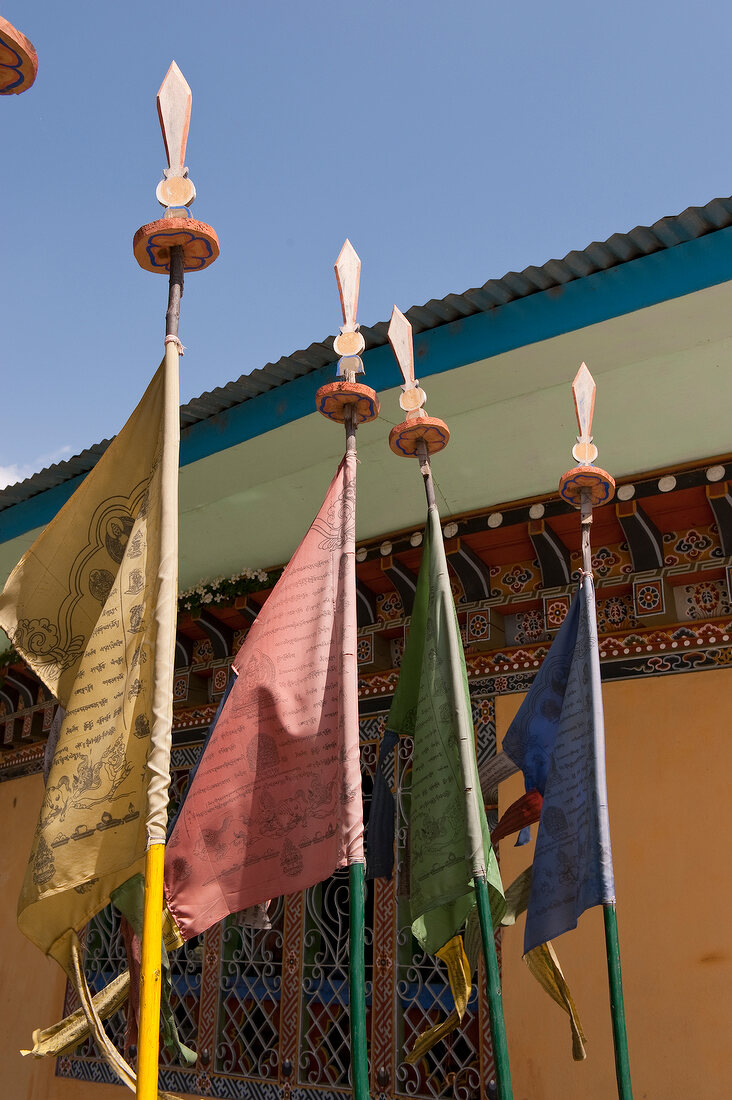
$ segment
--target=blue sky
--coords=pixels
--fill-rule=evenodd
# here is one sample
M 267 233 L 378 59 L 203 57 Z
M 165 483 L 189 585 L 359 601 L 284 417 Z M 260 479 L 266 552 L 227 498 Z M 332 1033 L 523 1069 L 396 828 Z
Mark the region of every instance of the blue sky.
M 732 145 L 726 108 L 731 74 L 732 9 L 728 4 L 614 0 L 614 4 L 408 0 L 283 0 L 189 3 L 6 0 L 1 13 L 34 41 L 39 57 L 38 81 L 25 95 L 0 98 L 0 132 L 4 141 L 0 222 L 0 317 L 4 415 L 0 437 L 0 481 L 15 480 L 115 433 L 133 408 L 161 356 L 167 283 L 136 265 L 130 247 L 135 229 L 162 214 L 154 195 L 165 161 L 154 101 L 160 82 L 174 57 L 192 87 L 194 99 L 187 162 L 198 192 L 192 215 L 216 227 L 222 254 L 212 269 L 188 277 L 182 307 L 181 398 L 185 401 L 336 331 L 340 316 L 332 265 L 347 235 L 363 259 L 359 320 L 368 325 L 387 318 L 395 301 L 402 310 L 554 257 L 732 192 Z

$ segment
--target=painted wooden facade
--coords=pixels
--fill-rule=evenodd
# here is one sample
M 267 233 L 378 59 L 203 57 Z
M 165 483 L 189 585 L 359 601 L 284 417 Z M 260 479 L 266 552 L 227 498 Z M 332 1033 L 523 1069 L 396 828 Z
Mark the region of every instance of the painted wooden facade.
M 161 1079 L 168 1090 L 214 1097 L 324 1097 L 348 1091 L 350 1056 L 347 1017 L 347 879 L 338 875 L 320 887 L 277 901 L 272 908 L 272 929 L 255 931 L 228 920 L 180 951 L 174 965 L 176 1009 L 184 1039 L 200 1051 L 200 1065 L 189 1071 L 166 1064 Z M 732 459 L 718 459 L 619 483 L 619 501 L 595 512 L 593 563 L 597 583 L 604 685 L 652 682 L 662 698 L 671 673 L 674 692 L 692 685 L 704 697 L 707 670 L 715 692 L 731 690 L 725 672 L 732 664 L 732 579 L 729 510 Z M 454 593 L 466 650 L 480 765 L 493 755 L 507 725 L 506 716 L 528 688 L 567 609 L 579 566 L 578 515 L 555 495 L 450 518 L 444 525 Z M 367 967 L 372 1091 L 380 1097 L 489 1097 L 492 1066 L 486 1004 L 481 984 L 464 1027 L 413 1068 L 402 1060 L 415 1034 L 449 1011 L 444 971 L 434 960 L 414 951 L 403 894 L 405 829 L 399 822 L 396 882 L 373 882 L 368 893 Z M 414 528 L 359 545 L 359 690 L 366 816 L 380 739 L 397 677 L 419 558 L 421 529 Z M 179 797 L 226 682 L 231 661 L 269 587 L 243 595 L 218 599 L 179 612 L 173 796 Z M 52 707 L 42 686 L 17 662 L 6 667 L 0 692 L 1 776 L 11 787 L 40 768 Z M 561 1032 L 563 1015 L 530 986 L 523 991 L 527 1003 L 513 1007 L 512 983 L 520 980 L 520 934 L 513 928 L 502 933 L 510 1045 L 531 1048 L 520 1022 L 526 1013 L 539 1027 L 547 1017 Z M 613 787 L 611 770 L 611 811 L 622 849 L 634 831 L 658 833 L 665 817 L 671 829 L 683 802 L 655 805 L 653 774 L 634 780 L 650 792 L 644 804 L 628 808 L 622 779 Z M 107 980 L 121 964 L 123 953 L 114 919 L 105 912 L 87 932 L 87 967 L 93 982 Z M 529 1092 L 533 1096 L 573 1096 L 572 1072 L 583 1096 L 589 1073 L 571 1063 L 568 1035 L 542 1070 L 551 1082 L 558 1072 L 564 1091 Z M 101 1083 L 112 1078 L 90 1045 L 58 1060 L 58 1077 Z M 632 959 L 637 913 L 628 909 L 643 884 L 630 881 L 621 863 L 618 884 L 621 930 Z M 627 717 L 648 754 L 663 751 L 663 732 L 653 709 Z M 647 1075 L 647 1053 L 634 1040 L 636 965 L 628 973 L 631 1056 Z M 590 1034 L 590 1070 L 606 1072 L 613 1062 L 603 1034 Z M 596 971 L 590 1015 L 594 1022 L 596 997 L 603 998 L 601 934 L 597 936 L 595 961 L 583 960 L 582 970 Z M 410 743 L 402 742 L 393 783 L 400 795 L 409 784 Z M 721 941 L 707 966 L 711 975 L 725 966 Z M 608 758 L 613 762 L 619 730 L 610 722 Z M 485 791 L 490 816 L 497 820 L 497 791 Z M 676 852 L 660 848 L 656 862 L 673 866 Z M 508 869 L 517 859 L 504 840 L 500 851 Z M 121 1042 L 122 1014 L 109 1025 Z M 728 749 L 721 743 L 708 748 L 722 760 Z M 721 1096 L 710 1077 L 704 1096 Z M 664 1027 L 664 1009 L 658 1008 L 659 1037 Z M 524 1061 L 513 1068 L 520 1083 Z
M 724 914 L 732 902 L 725 852 L 732 745 L 727 734 L 732 657 L 732 441 L 729 429 L 732 251 L 732 214 L 725 205 L 720 226 L 623 261 L 609 248 L 610 265 L 418 332 L 415 341 L 416 373 L 429 380 L 430 410 L 450 423 L 450 445 L 433 461 L 453 588 L 465 646 L 480 764 L 490 760 L 567 610 L 580 565 L 579 517 L 555 492 L 574 430 L 569 383 L 584 358 L 598 383 L 597 429 L 605 467 L 617 478 L 617 498 L 595 512 L 592 538 L 607 719 L 608 774 L 631 1060 L 638 1095 L 727 1097 L 732 1064 L 721 1012 L 732 975 L 732 941 Z M 173 973 L 182 1037 L 201 1053 L 194 1071 L 163 1065 L 162 1085 L 183 1094 L 269 1100 L 312 1100 L 348 1094 L 346 882 L 337 875 L 321 886 L 273 904 L 270 929 L 255 931 L 227 920 L 181 950 Z M 333 377 L 317 357 L 315 366 L 283 381 L 240 379 L 242 397 L 205 415 L 184 411 L 181 462 L 181 583 L 275 565 L 290 555 L 319 504 L 343 444 L 313 409 L 314 394 Z M 15 929 L 15 903 L 40 799 L 43 754 L 53 703 L 21 663 L 11 660 L 0 669 L 0 818 L 14 842 L 2 854 L 3 1067 L 12 1094 L 31 1100 L 117 1096 L 105 1067 L 88 1045 L 51 1063 L 22 1061 L 14 1052 L 64 1012 L 63 977 Z M 491 1097 L 492 1063 L 485 997 L 479 985 L 463 1027 L 412 1068 L 403 1061 L 412 1036 L 449 1010 L 444 971 L 413 948 L 403 890 L 405 832 L 400 819 L 395 882 L 373 882 L 368 893 L 367 967 L 371 1089 L 378 1100 Z M 384 416 L 359 430 L 358 659 L 365 814 L 389 703 L 396 685 L 420 558 L 424 507 L 414 469 L 390 453 Z M 589 913 L 557 946 L 588 1034 L 588 1062 L 573 1065 L 565 1017 L 528 978 L 521 956 L 521 926 L 500 936 L 510 1053 L 516 1098 L 568 1100 L 615 1094 L 604 956 L 598 913 Z M 278 573 L 203 586 L 179 601 L 172 796 L 179 797 L 227 681 L 229 666 Z M 8 571 L 84 475 L 76 466 L 67 476 L 47 477 L 32 491 L 0 494 L 0 576 Z M 87 970 L 97 985 L 120 967 L 121 949 L 114 919 L 103 913 L 86 934 Z M 370 330 L 363 362 L 386 410 L 396 408 L 398 378 L 383 328 Z M 409 786 L 411 745 L 404 739 L 391 782 L 399 797 Z M 517 794 L 514 780 L 484 793 L 492 820 Z M 507 882 L 527 857 L 507 840 L 499 848 Z M 122 1019 L 109 1023 L 119 1042 Z

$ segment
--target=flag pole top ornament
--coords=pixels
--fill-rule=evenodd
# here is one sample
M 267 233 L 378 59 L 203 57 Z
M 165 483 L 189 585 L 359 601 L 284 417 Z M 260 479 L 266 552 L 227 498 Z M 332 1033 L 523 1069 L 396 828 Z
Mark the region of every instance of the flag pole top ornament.
M 380 406 L 375 390 L 356 381 L 356 375 L 365 373 L 361 355 L 365 347 L 365 340 L 359 329 L 357 313 L 360 283 L 361 261 L 350 241 L 346 239 L 334 266 L 341 304 L 343 323 L 334 341 L 334 350 L 338 355 L 337 372 L 338 380 L 320 387 L 316 394 L 316 408 L 325 417 L 339 423 L 344 423 L 349 410 L 353 410 L 354 424 L 370 421 L 378 417 Z
M 37 74 L 38 64 L 36 52 L 31 42 L 7 20 L 0 16 L 0 95 L 8 95 L 19 94 L 29 89 L 34 82 Z
M 420 444 L 425 443 L 428 456 L 438 452 L 447 445 L 450 435 L 447 425 L 440 419 L 428 416 L 425 411 L 426 395 L 415 376 L 412 326 L 404 314 L 394 305 L 388 331 L 388 338 L 404 380 L 399 401 L 400 406 L 406 414 L 406 419 L 391 430 L 389 437 L 389 444 L 393 452 L 402 457 L 418 457 L 425 452 Z
M 572 454 L 578 464 L 560 478 L 559 492 L 563 499 L 577 508 L 581 507 L 584 494 L 589 493 L 592 506 L 599 506 L 611 500 L 615 491 L 615 481 L 608 472 L 594 465 L 598 452 L 591 433 L 597 384 L 583 361 L 572 384 L 572 388 L 579 432 Z
M 133 238 L 133 252 L 140 266 L 149 271 L 169 274 L 171 250 L 175 245 L 183 247 L 184 271 L 189 272 L 205 269 L 219 256 L 219 244 L 217 234 L 211 226 L 191 218 L 189 207 L 196 198 L 196 188 L 189 178 L 185 159 L 192 105 L 192 92 L 177 64 L 173 60 L 157 94 L 157 108 L 168 164 L 163 170 L 163 177 L 156 189 L 156 197 L 165 210 L 163 217 L 140 228 Z

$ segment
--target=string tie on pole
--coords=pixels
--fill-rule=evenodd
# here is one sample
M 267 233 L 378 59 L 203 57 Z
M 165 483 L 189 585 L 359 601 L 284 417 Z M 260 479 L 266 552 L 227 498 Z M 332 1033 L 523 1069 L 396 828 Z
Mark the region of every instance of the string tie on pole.
M 185 349 L 177 335 L 168 334 L 170 335 L 166 335 L 164 342 L 166 346 L 169 343 L 175 343 L 178 348 L 179 355 L 182 356 L 184 355 Z

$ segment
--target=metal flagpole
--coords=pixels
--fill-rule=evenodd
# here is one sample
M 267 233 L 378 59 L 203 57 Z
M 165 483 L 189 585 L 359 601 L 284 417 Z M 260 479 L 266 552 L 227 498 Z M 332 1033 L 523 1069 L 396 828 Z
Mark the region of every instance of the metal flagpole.
M 499 1100 L 512 1100 L 513 1095 L 500 980 L 483 850 L 483 840 L 474 787 L 471 747 L 460 737 L 459 743 L 466 811 L 466 822 L 469 848 L 473 856 L 473 873 L 487 983 L 490 1024 L 495 1060 Z M 417 457 L 424 482 L 428 510 L 437 507 L 429 455 L 443 449 L 449 440 L 449 430 L 442 420 L 428 416 L 422 411 L 427 396 L 415 378 L 412 329 L 408 319 L 394 306 L 388 332 L 389 339 L 404 379 L 399 404 L 406 414 L 406 420 L 392 429 L 389 439 L 392 450 L 399 455 Z M 451 661 L 455 698 L 465 690 L 456 661 Z
M 572 386 L 579 430 L 576 444 L 572 452 L 578 465 L 561 477 L 559 488 L 562 497 L 580 510 L 581 525 L 582 578 L 589 604 L 589 625 L 592 691 L 601 706 L 601 679 L 591 549 L 591 529 L 594 507 L 611 499 L 616 485 L 610 474 L 593 465 L 598 453 L 591 434 L 597 384 L 583 362 Z M 633 1100 L 626 1027 L 615 899 L 603 902 L 603 910 L 617 1086 L 620 1100 Z M 596 753 L 595 778 L 598 805 L 607 806 L 607 796 L 604 745 L 603 739 L 602 752 Z
M 340 357 L 338 363 L 338 380 L 320 387 L 316 395 L 316 407 L 327 418 L 344 424 L 346 441 L 346 456 L 356 456 L 356 432 L 358 423 L 375 419 L 379 412 L 379 402 L 374 390 L 356 381 L 356 375 L 364 372 L 360 355 L 366 345 L 356 320 L 357 314 L 361 262 L 350 241 L 346 240 L 336 261 L 335 268 L 344 322 L 334 341 L 334 349 Z M 350 863 L 349 870 L 349 1012 L 351 1043 L 352 1084 L 355 1100 L 369 1100 L 369 1084 L 366 1017 L 364 935 L 365 911 L 365 862 L 361 859 Z M 347 604 L 355 608 L 355 558 L 349 565 L 343 578 Z M 347 726 L 358 729 L 358 713 L 349 713 L 357 696 L 345 690 L 343 719 Z M 355 683 L 357 674 L 355 653 L 348 653 L 344 644 L 342 671 L 344 679 L 349 678 Z
M 182 350 L 178 334 L 181 296 L 183 292 L 184 271 L 199 270 L 210 265 L 218 256 L 218 240 L 213 228 L 190 218 L 188 207 L 197 194 L 184 164 L 192 100 L 191 90 L 177 66 L 173 61 L 158 92 L 157 107 L 169 165 L 156 190 L 157 199 L 165 209 L 164 217 L 139 229 L 133 240 L 134 256 L 145 270 L 170 274 L 165 341 L 166 407 L 169 411 L 166 429 L 177 443 L 179 418 L 178 381 L 179 356 Z M 137 1088 L 137 1100 L 157 1100 L 158 1089 L 164 854 L 164 827 L 148 831 L 141 961 Z M 177 494 L 162 501 L 161 561 L 177 561 Z M 159 761 L 155 767 L 150 756 L 151 790 L 154 782 L 166 788 L 169 782 L 169 759 Z M 178 446 L 166 448 L 167 461 L 175 465 L 164 482 L 177 482 Z M 172 725 L 172 699 L 156 698 L 155 707 L 159 705 L 167 723 Z M 177 603 L 177 567 L 168 597 L 168 612 L 174 616 Z

